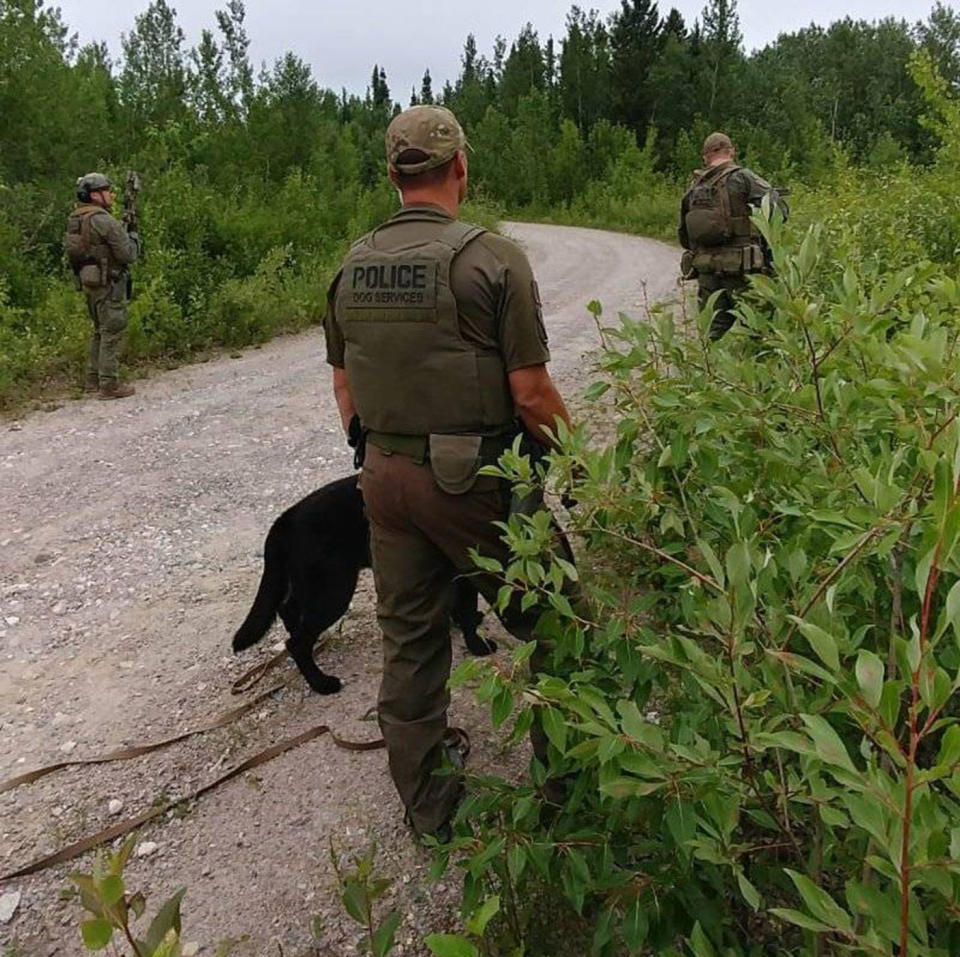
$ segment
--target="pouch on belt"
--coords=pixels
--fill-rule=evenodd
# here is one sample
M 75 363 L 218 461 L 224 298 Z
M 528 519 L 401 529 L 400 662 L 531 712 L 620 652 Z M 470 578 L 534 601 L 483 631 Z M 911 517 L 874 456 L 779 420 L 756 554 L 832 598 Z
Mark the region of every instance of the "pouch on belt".
M 429 434 L 429 461 L 434 478 L 441 490 L 449 494 L 458 495 L 464 494 L 472 489 L 476 481 L 480 464 L 480 455 L 482 440 L 481 435 Z

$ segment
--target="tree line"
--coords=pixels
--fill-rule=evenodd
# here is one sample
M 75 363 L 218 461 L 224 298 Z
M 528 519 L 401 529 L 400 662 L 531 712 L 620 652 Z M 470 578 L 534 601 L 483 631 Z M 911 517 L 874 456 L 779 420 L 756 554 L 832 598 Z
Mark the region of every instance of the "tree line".
M 735 0 L 709 0 L 694 23 L 650 0 L 624 0 L 610 16 L 573 6 L 561 37 L 541 37 L 530 23 L 511 41 L 499 36 L 486 54 L 467 36 L 458 75 L 438 85 L 427 68 L 420 87 L 401 98 L 389 87 L 388 64 L 375 65 L 365 93 L 328 90 L 305 61 L 291 51 L 257 71 L 251 63 L 243 0 L 230 0 L 191 47 L 168 0 L 154 0 L 124 35 L 115 61 L 102 41 L 81 46 L 58 11 L 39 0 L 0 0 L 0 335 L 17 340 L 26 328 L 37 334 L 68 308 L 59 243 L 75 177 L 93 169 L 139 168 L 146 185 L 142 216 L 149 256 L 138 277 L 151 306 L 144 334 L 162 350 L 222 339 L 221 326 L 242 340 L 248 306 L 231 301 L 211 326 L 206 317 L 229 285 L 257 276 L 313 274 L 303 305 L 304 316 L 322 309 L 323 276 L 345 241 L 391 210 L 394 199 L 383 174 L 382 133 L 391 116 L 409 102 L 441 102 L 456 110 L 475 148 L 471 168 L 475 194 L 496 207 L 668 233 L 680 176 L 696 165 L 703 135 L 720 126 L 735 138 L 746 160 L 777 181 L 817 183 L 830 174 L 837 157 L 868 166 L 930 161 L 937 138 L 922 124 L 923 98 L 907 67 L 915 51 L 926 49 L 949 88 L 960 86 L 960 16 L 940 2 L 923 23 L 843 20 L 783 35 L 759 51 L 745 52 Z M 634 212 L 628 223 L 616 216 L 631 203 Z

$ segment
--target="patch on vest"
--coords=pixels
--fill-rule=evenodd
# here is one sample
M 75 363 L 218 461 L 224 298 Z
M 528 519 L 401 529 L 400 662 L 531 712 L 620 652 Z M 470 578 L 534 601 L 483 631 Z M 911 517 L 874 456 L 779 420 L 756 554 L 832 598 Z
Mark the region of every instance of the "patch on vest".
M 437 264 L 435 260 L 416 259 L 402 260 L 393 259 L 388 262 L 347 264 L 342 281 L 345 285 L 342 302 L 346 312 L 344 320 L 417 321 L 435 321 L 437 302 Z

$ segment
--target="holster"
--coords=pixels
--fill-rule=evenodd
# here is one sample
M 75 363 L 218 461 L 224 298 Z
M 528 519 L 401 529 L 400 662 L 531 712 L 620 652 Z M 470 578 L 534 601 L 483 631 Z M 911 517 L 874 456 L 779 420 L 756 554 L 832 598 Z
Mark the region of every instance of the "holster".
M 348 425 L 347 441 L 349 446 L 354 449 L 354 468 L 358 469 L 362 468 L 365 458 L 367 431 L 363 428 L 358 414 L 354 413 Z

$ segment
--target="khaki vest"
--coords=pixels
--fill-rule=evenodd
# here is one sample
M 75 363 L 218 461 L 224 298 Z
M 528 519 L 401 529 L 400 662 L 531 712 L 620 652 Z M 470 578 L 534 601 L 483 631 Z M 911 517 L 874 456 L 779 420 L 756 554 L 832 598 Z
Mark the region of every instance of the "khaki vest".
M 356 243 L 346 257 L 334 304 L 345 342 L 345 370 L 351 393 L 364 426 L 376 432 L 422 436 L 433 434 L 494 434 L 509 429 L 514 414 L 505 364 L 498 351 L 485 351 L 462 339 L 457 304 L 449 284 L 453 258 L 485 230 L 463 223 L 437 224 L 436 234 L 421 242 L 399 248 L 388 248 L 375 231 Z
M 71 266 L 86 287 L 105 286 L 119 270 L 109 247 L 92 227 L 92 220 L 97 214 L 110 215 L 102 207 L 95 204 L 81 204 L 74 209 L 68 218 L 64 248 Z

